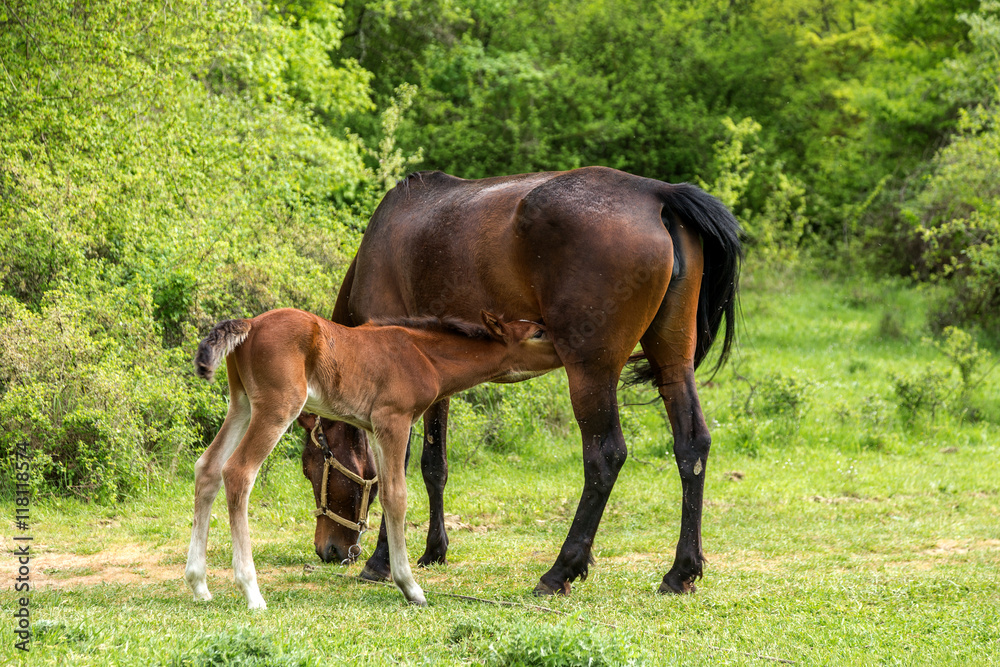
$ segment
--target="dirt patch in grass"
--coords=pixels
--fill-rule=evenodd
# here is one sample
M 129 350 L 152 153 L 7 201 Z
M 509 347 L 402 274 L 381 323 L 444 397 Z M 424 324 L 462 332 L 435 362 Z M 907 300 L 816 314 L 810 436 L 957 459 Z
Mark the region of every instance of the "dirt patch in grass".
M 137 544 L 116 545 L 114 549 L 84 555 L 49 551 L 45 545 L 38 545 L 31 561 L 31 587 L 41 589 L 53 588 L 57 589 L 96 585 L 102 583 L 121 583 L 126 584 L 155 582 L 182 578 L 183 571 L 174 565 L 166 566 L 161 563 L 166 554 L 156 552 Z M 13 578 L 18 565 L 14 559 L 5 559 L 0 565 L 0 575 Z
M 184 560 L 178 561 L 177 554 L 170 551 L 156 551 L 139 544 L 121 544 L 92 554 L 76 554 L 53 551 L 44 545 L 37 545 L 37 552 L 32 552 L 31 567 L 31 582 L 33 590 L 64 589 L 99 585 L 103 583 L 130 584 L 146 584 L 167 581 L 183 582 Z M 262 582 L 276 579 L 281 576 L 308 573 L 318 570 L 321 566 L 310 564 L 281 567 L 262 566 L 258 558 L 258 576 Z M 18 564 L 14 558 L 8 558 L 0 562 L 0 577 L 10 581 L 15 577 Z M 209 580 L 232 581 L 232 570 L 228 568 L 218 568 L 209 566 Z

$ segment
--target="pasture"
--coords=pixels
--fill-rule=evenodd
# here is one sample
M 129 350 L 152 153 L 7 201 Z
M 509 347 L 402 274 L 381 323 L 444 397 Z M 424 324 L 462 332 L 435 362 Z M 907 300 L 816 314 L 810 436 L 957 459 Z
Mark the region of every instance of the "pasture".
M 31 507 L 33 643 L 27 657 L 14 649 L 10 631 L 0 647 L 0 662 L 52 665 L 589 664 L 857 664 L 993 664 L 1000 659 L 1000 372 L 989 352 L 976 352 L 971 380 L 964 385 L 947 343 L 926 330 L 927 293 L 898 283 L 853 283 L 801 273 L 782 275 L 747 272 L 739 348 L 726 368 L 699 389 L 714 442 L 707 473 L 704 545 L 709 564 L 694 596 L 663 596 L 655 593 L 678 540 L 680 487 L 663 410 L 651 388 L 621 393 L 629 455 L 593 546 L 597 563 L 569 597 L 534 598 L 531 589 L 564 540 L 582 485 L 580 446 L 561 371 L 517 386 L 478 388 L 464 402 L 453 402 L 449 482 L 445 497 L 451 540 L 448 565 L 413 571 L 430 607 L 410 608 L 394 588 L 357 581 L 362 562 L 348 567 L 321 564 L 313 551 L 312 493 L 299 468 L 299 431 L 280 442 L 250 498 L 250 524 L 259 581 L 269 609 L 250 612 L 232 580 L 230 539 L 224 498 L 215 500 L 208 550 L 210 604 L 195 603 L 182 579 L 193 506 L 193 459 L 183 462 L 177 474 L 152 483 L 145 498 L 102 506 L 61 498 L 37 498 Z M 408 546 L 412 563 L 421 552 L 428 508 L 414 450 L 409 471 Z M 14 568 L 9 530 L 0 567 L 9 582 Z M 376 542 L 371 532 L 362 538 L 366 557 Z M 6 586 L 4 608 L 10 610 L 13 593 Z M 13 503 L 4 502 L 4 515 L 14 517 Z

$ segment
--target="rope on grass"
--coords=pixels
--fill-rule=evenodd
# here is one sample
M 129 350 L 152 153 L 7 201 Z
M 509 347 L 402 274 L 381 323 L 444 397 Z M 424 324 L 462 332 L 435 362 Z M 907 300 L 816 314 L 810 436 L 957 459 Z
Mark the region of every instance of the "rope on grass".
M 515 607 L 563 616 L 574 616 L 567 612 L 540 605 L 508 601 L 488 599 L 465 595 L 441 592 L 424 589 L 424 593 L 457 599 L 470 602 L 478 602 L 498 606 Z M 746 652 L 731 648 L 717 646 L 709 644 L 699 644 L 692 640 L 667 635 L 643 628 L 644 632 L 669 640 L 678 640 L 682 642 L 706 647 L 713 651 L 726 652 L 786 664 L 798 664 L 794 661 L 764 654 Z M 349 580 L 355 583 L 372 584 L 396 588 L 395 584 L 388 582 L 367 580 L 351 575 L 339 573 L 329 573 L 334 576 Z M 616 630 L 620 629 L 617 625 L 602 621 L 589 620 L 576 616 L 578 621 L 607 627 Z

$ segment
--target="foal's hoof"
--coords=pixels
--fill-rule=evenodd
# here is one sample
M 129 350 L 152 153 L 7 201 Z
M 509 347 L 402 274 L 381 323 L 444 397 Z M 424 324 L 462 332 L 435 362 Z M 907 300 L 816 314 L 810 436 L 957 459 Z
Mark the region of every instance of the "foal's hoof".
M 697 589 L 694 583 L 694 579 L 683 580 L 666 575 L 657 591 L 661 594 L 678 594 L 680 595 L 694 593 Z
M 534 589 L 534 595 L 541 597 L 541 596 L 562 595 L 569 595 L 571 591 L 571 585 L 569 581 L 562 582 L 561 587 L 554 587 L 540 580 Z
M 374 569 L 370 565 L 366 564 L 359 576 L 361 579 L 374 582 L 378 582 L 389 581 L 391 574 L 389 571 L 382 573 Z

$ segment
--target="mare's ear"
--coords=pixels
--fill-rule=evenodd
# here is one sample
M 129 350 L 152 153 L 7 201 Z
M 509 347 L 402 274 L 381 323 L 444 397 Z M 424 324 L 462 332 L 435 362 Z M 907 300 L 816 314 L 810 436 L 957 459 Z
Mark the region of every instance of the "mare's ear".
M 486 328 L 494 339 L 506 342 L 509 337 L 507 326 L 498 316 L 483 309 L 481 313 L 482 320 Z
M 310 413 L 301 412 L 297 419 L 298 424 L 304 428 L 307 432 L 311 432 L 315 425 L 318 418 L 317 416 Z

